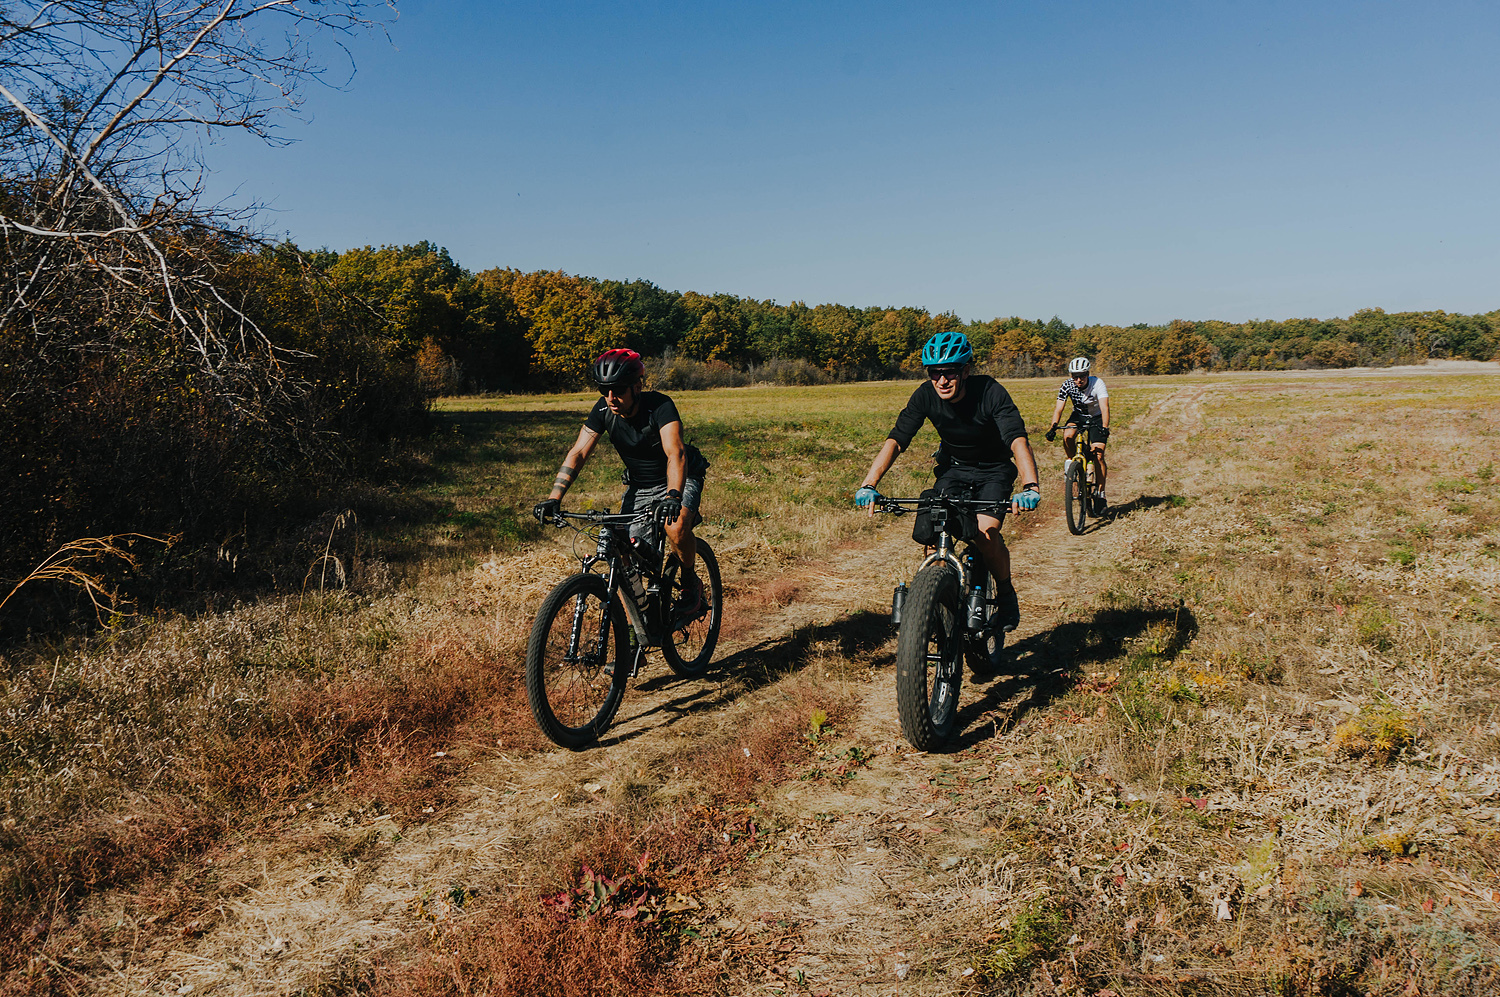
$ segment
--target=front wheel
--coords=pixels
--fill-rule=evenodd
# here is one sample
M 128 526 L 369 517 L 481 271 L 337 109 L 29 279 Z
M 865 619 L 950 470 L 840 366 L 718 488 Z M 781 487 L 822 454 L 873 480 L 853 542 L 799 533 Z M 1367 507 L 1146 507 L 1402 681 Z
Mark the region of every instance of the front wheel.
M 620 705 L 631 668 L 628 626 L 618 595 L 606 602 L 610 595 L 604 577 L 582 572 L 569 577 L 552 590 L 539 608 L 528 642 L 525 677 L 529 703 L 538 726 L 555 744 L 576 751 L 596 741 L 608 727 Z
M 699 538 L 696 542 L 697 574 L 703 586 L 702 603 L 698 610 L 679 614 L 678 609 L 684 593 L 681 567 L 675 556 L 670 558 L 663 572 L 664 620 L 662 650 L 667 663 L 676 674 L 687 677 L 698 677 L 708 669 L 716 646 L 722 615 L 722 591 L 720 574 L 715 555 L 707 542 Z
M 1078 535 L 1084 531 L 1087 515 L 1087 505 L 1092 499 L 1089 487 L 1085 479 L 1082 460 L 1074 459 L 1068 462 L 1064 476 L 1064 501 L 1067 524 L 1071 534 Z
M 951 737 L 957 725 L 958 701 L 962 681 L 965 638 L 964 612 L 961 606 L 957 573 L 946 563 L 935 563 L 920 571 L 913 580 L 904 606 L 896 656 L 898 713 L 904 735 L 916 749 L 926 751 L 937 747 Z

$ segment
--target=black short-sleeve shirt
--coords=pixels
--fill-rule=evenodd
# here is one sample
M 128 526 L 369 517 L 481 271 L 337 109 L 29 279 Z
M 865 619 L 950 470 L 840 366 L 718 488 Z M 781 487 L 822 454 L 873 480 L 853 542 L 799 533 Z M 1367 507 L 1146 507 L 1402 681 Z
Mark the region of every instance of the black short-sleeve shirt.
M 930 420 L 939 433 L 944 454 L 951 460 L 982 467 L 1012 464 L 1011 442 L 1027 435 L 1023 419 L 1005 388 L 989 376 L 975 374 L 966 379 L 964 397 L 955 403 L 940 399 L 931 381 L 924 381 L 913 393 L 906 406 L 899 415 L 889 437 L 905 450 L 925 420 Z
M 625 465 L 631 485 L 643 488 L 667 484 L 667 461 L 661 438 L 661 427 L 681 420 L 674 403 L 667 395 L 653 391 L 642 391 L 639 396 L 636 412 L 629 418 L 615 416 L 609 412 L 606 400 L 601 396 L 585 420 L 585 427 L 596 433 L 607 433 Z

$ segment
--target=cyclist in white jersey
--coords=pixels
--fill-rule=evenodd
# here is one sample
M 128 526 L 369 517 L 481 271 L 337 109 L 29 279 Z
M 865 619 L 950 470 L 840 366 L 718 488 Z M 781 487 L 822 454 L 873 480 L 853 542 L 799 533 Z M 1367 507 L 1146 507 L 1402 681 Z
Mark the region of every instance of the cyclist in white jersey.
M 1109 435 L 1110 410 L 1107 389 L 1103 380 L 1090 374 L 1090 360 L 1085 357 L 1078 357 L 1069 362 L 1069 377 L 1060 386 L 1050 426 L 1045 436 L 1050 441 L 1054 439 L 1065 403 L 1071 401 L 1073 408 L 1064 430 L 1064 446 L 1069 460 L 1074 456 L 1081 421 L 1080 414 L 1089 414 L 1094 422 L 1088 429 L 1088 444 L 1096 459 L 1098 472 L 1096 515 L 1106 506 L 1105 487 L 1107 472 L 1105 450 Z

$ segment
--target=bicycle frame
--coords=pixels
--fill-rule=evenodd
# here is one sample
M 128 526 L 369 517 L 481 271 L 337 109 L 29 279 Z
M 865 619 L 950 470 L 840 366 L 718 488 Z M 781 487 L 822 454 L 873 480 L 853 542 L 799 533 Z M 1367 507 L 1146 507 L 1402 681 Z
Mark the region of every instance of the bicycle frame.
M 1100 420 L 1091 414 L 1079 414 L 1077 423 L 1071 420 L 1062 427 L 1065 431 L 1069 425 L 1076 426 L 1077 430 L 1074 439 L 1078 447 L 1076 454 L 1066 459 L 1071 460 L 1083 460 L 1084 465 L 1092 476 L 1091 485 L 1095 486 L 1102 477 L 1101 458 L 1099 452 L 1094 450 L 1088 439 L 1088 430 L 1101 425 Z M 1066 434 L 1063 444 L 1066 449 Z
M 618 514 L 606 511 L 577 514 L 560 511 L 559 518 L 583 521 L 599 528 L 595 553 L 581 559 L 582 569 L 589 572 L 598 564 L 607 565 L 606 584 L 609 600 L 619 593 L 634 635 L 637 649 L 631 675 L 638 671 L 645 649 L 660 646 L 666 629 L 660 599 L 664 554 L 660 540 L 664 531 L 659 517 L 651 517 L 652 529 L 644 544 L 651 556 L 643 556 L 642 549 L 629 541 L 629 527 L 650 515 Z M 630 581 L 627 565 L 633 565 L 641 578 L 641 592 L 637 593 Z M 570 644 L 570 654 L 576 655 L 579 638 L 577 623 Z M 608 621 L 601 619 L 601 640 Z
M 525 658 L 527 698 L 539 727 L 556 744 L 576 751 L 596 741 L 613 720 L 629 681 L 639 675 L 649 648 L 659 648 L 668 666 L 679 676 L 696 679 L 711 666 L 722 613 L 722 583 L 712 546 L 700 538 L 697 545 L 698 598 L 691 605 L 685 602 L 689 573 L 663 545 L 667 507 L 639 515 L 604 512 L 570 513 L 557 509 L 545 521 L 576 530 L 574 553 L 582 568 L 559 581 L 544 598 L 533 621 Z M 629 529 L 647 523 L 646 536 L 631 540 Z M 593 541 L 591 553 L 579 542 L 585 537 Z
M 950 516 L 964 511 L 998 513 L 1003 518 L 1005 511 L 994 509 L 993 504 L 980 500 L 950 495 L 940 495 L 923 498 L 881 498 L 876 500 L 884 512 L 899 515 L 927 508 L 938 540 L 931 553 L 927 554 L 914 574 L 937 562 L 947 562 L 958 574 L 961 588 L 967 599 L 976 587 L 976 579 L 981 590 L 986 586 L 989 568 L 978 548 L 972 543 L 966 543 L 949 532 L 947 527 Z M 982 633 L 985 629 L 984 620 L 976 627 L 972 607 L 966 615 L 966 632 L 971 635 Z M 906 587 L 904 583 L 893 594 L 893 623 L 899 623 L 901 616 L 899 603 Z M 954 550 L 959 543 L 965 544 L 961 552 Z

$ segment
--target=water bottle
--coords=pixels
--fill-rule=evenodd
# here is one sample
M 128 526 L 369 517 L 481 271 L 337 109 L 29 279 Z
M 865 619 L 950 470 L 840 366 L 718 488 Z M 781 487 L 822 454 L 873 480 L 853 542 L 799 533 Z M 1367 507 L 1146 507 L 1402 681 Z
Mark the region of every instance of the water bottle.
M 635 556 L 641 564 L 653 571 L 659 567 L 661 562 L 660 552 L 641 537 L 631 537 L 630 544 Z
M 968 628 L 972 630 L 982 629 L 986 622 L 986 605 L 984 585 L 974 585 L 969 593 L 967 610 L 968 616 Z
M 904 603 L 908 590 L 907 585 L 903 583 L 896 586 L 893 591 L 891 614 L 891 623 L 898 626 L 901 622 Z
M 636 604 L 644 604 L 646 593 L 644 579 L 640 570 L 634 560 L 630 559 L 625 562 L 625 573 L 627 584 Z

